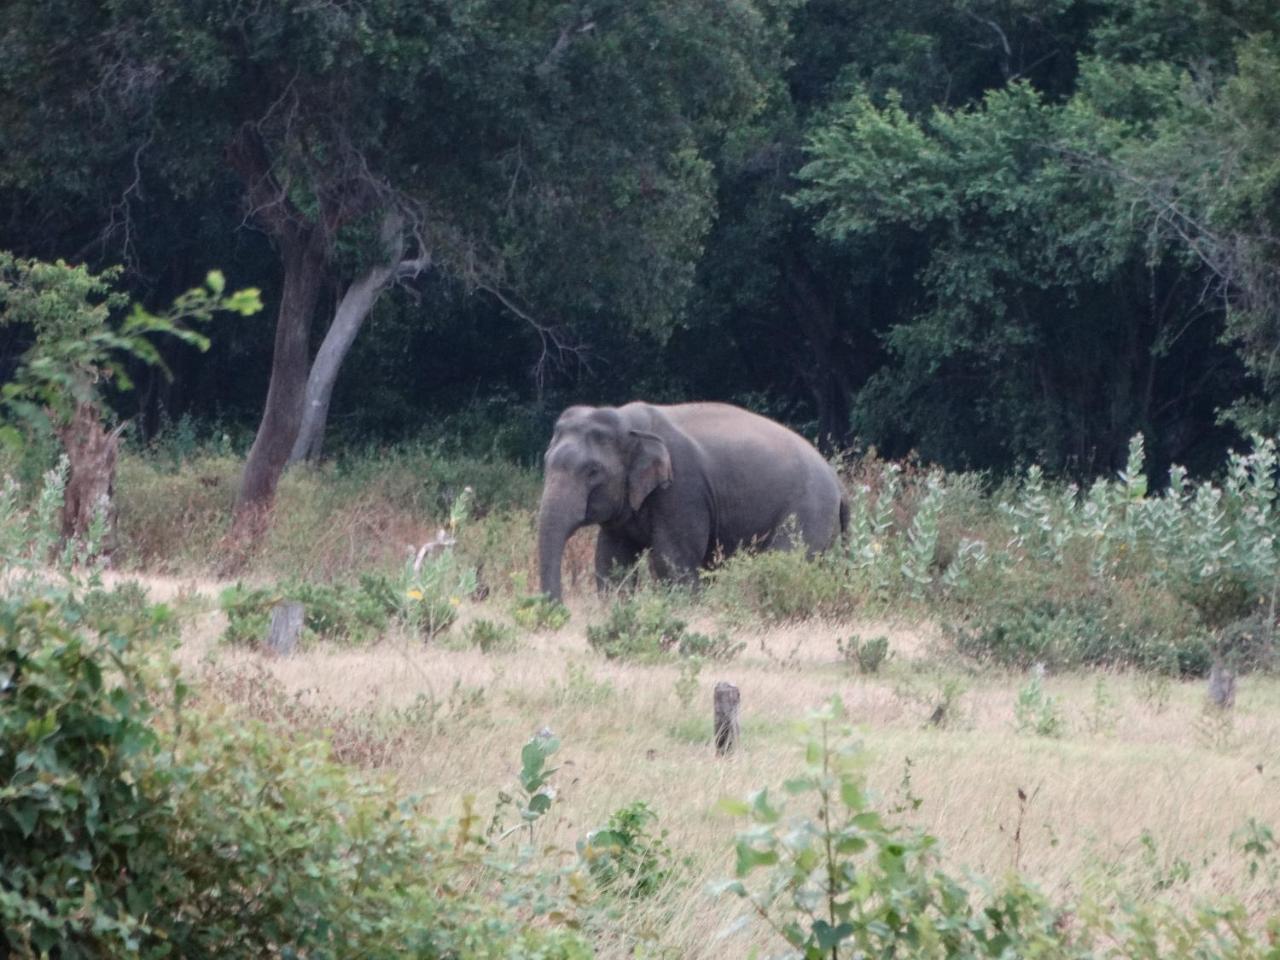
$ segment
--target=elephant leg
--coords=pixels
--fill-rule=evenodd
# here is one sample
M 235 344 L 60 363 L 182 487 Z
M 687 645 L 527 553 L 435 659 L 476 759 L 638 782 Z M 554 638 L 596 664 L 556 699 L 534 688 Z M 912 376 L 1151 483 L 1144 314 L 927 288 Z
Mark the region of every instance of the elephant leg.
M 612 585 L 616 585 L 638 559 L 642 549 L 602 528 L 598 532 L 595 556 L 595 568 L 597 588 L 603 590 Z
M 709 534 L 708 524 L 704 521 L 659 527 L 655 532 L 650 557 L 650 567 L 656 578 L 696 589 L 699 584 L 699 571 L 706 557 Z

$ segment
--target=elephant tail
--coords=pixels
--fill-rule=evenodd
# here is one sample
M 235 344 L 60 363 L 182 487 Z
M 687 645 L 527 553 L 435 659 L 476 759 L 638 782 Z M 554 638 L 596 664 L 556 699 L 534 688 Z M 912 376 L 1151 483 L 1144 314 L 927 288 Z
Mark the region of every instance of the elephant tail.
M 842 493 L 839 505 L 839 526 L 842 541 L 847 539 L 850 515 L 848 499 L 846 495 Z

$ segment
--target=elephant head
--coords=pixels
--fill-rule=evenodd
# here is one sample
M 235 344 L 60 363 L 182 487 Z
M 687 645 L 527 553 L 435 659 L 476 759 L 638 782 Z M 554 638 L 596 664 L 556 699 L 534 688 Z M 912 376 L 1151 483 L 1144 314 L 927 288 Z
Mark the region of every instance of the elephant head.
M 635 516 L 653 491 L 670 483 L 672 476 L 671 456 L 663 438 L 641 429 L 616 408 L 571 407 L 560 416 L 545 457 L 544 488 L 540 505 L 538 541 L 541 591 L 556 601 L 561 598 L 561 567 L 564 548 L 569 537 L 582 526 L 623 523 Z

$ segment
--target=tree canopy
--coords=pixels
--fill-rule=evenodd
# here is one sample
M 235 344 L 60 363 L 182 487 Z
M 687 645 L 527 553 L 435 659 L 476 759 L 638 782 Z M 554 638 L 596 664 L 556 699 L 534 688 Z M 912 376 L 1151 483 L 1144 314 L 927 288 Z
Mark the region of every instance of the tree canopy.
M 409 437 L 464 409 L 545 422 L 565 401 L 732 399 L 791 422 L 833 448 L 859 444 L 997 472 L 1033 459 L 1078 476 L 1119 468 L 1133 433 L 1147 432 L 1155 460 L 1210 464 L 1246 430 L 1276 430 L 1280 314 L 1280 14 L 1266 0 L 905 0 L 901 3 L 770 0 L 616 3 L 366 0 L 346 4 L 15 0 L 0 11 L 0 249 L 104 269 L 117 264 L 133 297 L 164 303 L 219 267 L 232 285 L 264 289 L 263 320 L 216 320 L 208 354 L 166 345 L 173 383 L 150 378 L 121 408 L 149 425 L 185 414 L 256 434 L 241 500 L 266 503 L 296 443 L 325 356 L 331 373 L 323 400 L 336 440 Z M 17 322 L 0 328 L 0 373 L 10 373 L 35 331 Z M 338 350 L 320 346 L 360 307 Z M 543 438 L 531 436 L 511 452 L 531 456 Z

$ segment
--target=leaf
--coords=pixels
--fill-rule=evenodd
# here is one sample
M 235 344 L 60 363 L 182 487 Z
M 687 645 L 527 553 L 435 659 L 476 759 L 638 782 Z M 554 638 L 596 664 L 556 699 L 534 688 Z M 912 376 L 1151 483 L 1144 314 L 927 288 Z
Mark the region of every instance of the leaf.
M 853 926 L 847 923 L 843 923 L 836 927 L 832 927 L 828 922 L 820 919 L 813 923 L 813 931 L 817 944 L 822 951 L 826 952 L 838 947 L 841 942 L 849 938 L 854 932 Z
M 740 878 L 758 867 L 775 865 L 779 860 L 778 854 L 772 850 L 758 850 L 745 843 L 739 843 L 736 847 L 737 858 L 736 863 L 736 873 Z
M 846 806 L 852 809 L 863 809 L 866 805 L 865 798 L 859 784 L 851 779 L 843 779 L 840 788 L 841 799 Z M 858 817 L 855 817 L 854 823 L 858 823 Z M 859 817 L 864 817 L 868 814 L 860 814 Z M 874 817 L 875 813 L 870 815 Z
M 219 270 L 214 269 L 209 271 L 206 277 L 206 285 L 212 293 L 219 297 L 225 289 L 225 279 L 223 273 Z
M 736 798 L 728 797 L 723 797 L 715 804 L 715 809 L 723 813 L 733 816 L 746 816 L 750 814 L 751 808 L 747 802 Z
M 808 777 L 792 778 L 783 782 L 783 790 L 790 794 L 795 795 L 809 791 L 816 788 L 816 784 L 813 778 Z

